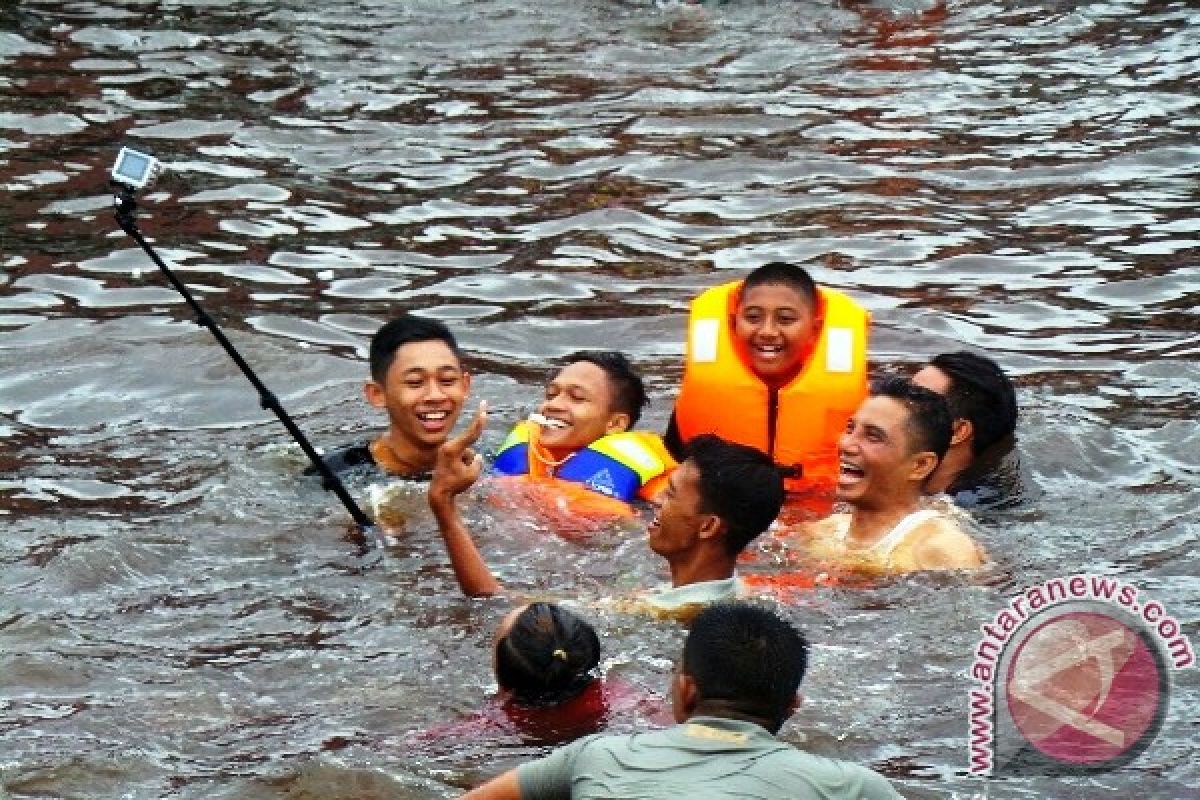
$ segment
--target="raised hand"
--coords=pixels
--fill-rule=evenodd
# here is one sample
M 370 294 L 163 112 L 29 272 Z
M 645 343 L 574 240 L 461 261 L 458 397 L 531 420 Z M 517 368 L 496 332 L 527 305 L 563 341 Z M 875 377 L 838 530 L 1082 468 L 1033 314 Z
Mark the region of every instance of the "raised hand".
M 430 499 L 451 499 L 471 487 L 483 471 L 483 459 L 472 447 L 482 434 L 487 420 L 487 401 L 481 401 L 474 417 L 460 434 L 447 440 L 439 447 L 429 488 Z

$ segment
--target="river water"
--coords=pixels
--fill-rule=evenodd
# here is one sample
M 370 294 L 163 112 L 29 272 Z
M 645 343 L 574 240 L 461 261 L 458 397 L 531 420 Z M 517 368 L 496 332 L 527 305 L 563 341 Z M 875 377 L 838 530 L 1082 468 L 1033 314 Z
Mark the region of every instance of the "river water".
M 239 373 L 111 217 L 106 172 L 121 142 L 153 150 L 171 169 L 143 199 L 142 227 L 318 446 L 337 447 L 381 425 L 361 398 L 366 337 L 391 313 L 414 309 L 450 322 L 468 351 L 476 395 L 492 402 L 491 447 L 535 402 L 552 359 L 585 346 L 627 349 L 648 376 L 654 400 L 646 426 L 662 427 L 678 380 L 687 300 L 702 288 L 775 258 L 809 263 L 820 282 L 848 291 L 873 311 L 872 370 L 911 370 L 932 353 L 967 346 L 989 350 L 1017 380 L 1022 410 L 1018 446 L 1030 489 L 1016 506 L 979 515 L 980 535 L 998 563 L 980 579 L 909 578 L 878 587 L 800 592 L 785 609 L 815 644 L 804 707 L 782 735 L 812 751 L 869 763 L 912 798 L 1197 796 L 1196 669 L 1176 672 L 1160 738 L 1132 764 L 1108 774 L 978 780 L 967 775 L 967 674 L 982 625 L 1021 587 L 1074 571 L 1117 576 L 1159 600 L 1196 640 L 1200 530 L 1200 278 L 1199 13 L 1183 1 L 731 2 L 692 8 L 646 2 L 189 0 L 17 1 L 0 8 L 0 587 L 0 784 L 13 798 L 441 798 L 545 749 L 516 739 L 417 747 L 409 734 L 471 713 L 490 697 L 489 635 L 510 601 L 459 598 L 416 485 L 389 486 L 386 506 L 405 522 L 381 562 L 359 570 L 344 509 L 299 472 L 303 459 Z M 476 502 L 469 510 L 491 563 L 526 593 L 593 598 L 665 577 L 633 529 L 569 543 Z M 677 625 L 596 611 L 610 673 L 659 691 L 683 636 Z

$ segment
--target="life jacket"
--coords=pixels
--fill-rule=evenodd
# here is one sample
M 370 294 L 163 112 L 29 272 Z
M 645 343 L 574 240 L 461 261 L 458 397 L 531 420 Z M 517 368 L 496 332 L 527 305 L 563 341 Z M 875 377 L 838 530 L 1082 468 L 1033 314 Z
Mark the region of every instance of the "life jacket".
M 801 466 L 802 476 L 784 481 L 789 493 L 833 487 L 837 470 L 837 442 L 852 414 L 867 395 L 866 358 L 869 313 L 841 291 L 818 287 L 819 333 L 801 372 L 777 392 L 773 441 L 770 436 L 771 391 L 753 372 L 742 356 L 732 328 L 742 282 L 737 281 L 710 288 L 698 296 L 691 305 L 684 376 L 675 407 L 676 426 L 684 443 L 700 433 L 714 433 L 730 441 L 752 446 L 770 455 L 775 462 L 784 467 Z
M 573 454 L 559 466 L 550 469 L 541 459 L 531 457 L 531 451 L 536 453 L 538 426 L 524 420 L 516 425 L 505 440 L 493 463 L 493 470 L 503 475 L 524 476 L 529 479 L 521 494 L 548 495 L 544 500 L 549 511 L 551 506 L 562 506 L 561 510 L 592 517 L 631 517 L 635 514 L 628 504 L 638 498 L 649 499 L 660 489 L 670 471 L 677 465 L 656 434 L 640 431 L 628 431 L 604 436 Z

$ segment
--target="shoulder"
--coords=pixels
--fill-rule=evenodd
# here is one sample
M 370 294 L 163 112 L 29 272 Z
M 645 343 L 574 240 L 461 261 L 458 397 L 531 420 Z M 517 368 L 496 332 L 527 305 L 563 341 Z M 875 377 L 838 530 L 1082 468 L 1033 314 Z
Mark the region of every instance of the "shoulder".
M 815 789 L 817 795 L 823 797 L 852 798 L 856 800 L 896 800 L 901 797 L 887 779 L 867 767 L 847 761 L 808 753 L 788 746 L 786 753 L 776 752 L 781 767 L 786 765 L 792 773 Z
M 605 752 L 615 741 L 626 737 L 596 734 L 584 737 L 555 750 L 545 757 L 520 765 L 516 770 L 516 777 L 523 800 L 539 800 L 545 798 L 570 797 L 573 780 L 580 771 L 586 768 L 591 751 Z
M 342 447 L 322 456 L 322 461 L 333 472 L 338 473 L 345 472 L 361 468 L 376 468 L 376 462 L 370 450 L 369 443 L 363 442 Z M 316 469 L 310 465 L 305 471 L 306 475 L 316 474 Z
M 934 513 L 915 527 L 910 535 L 911 549 L 921 567 L 949 569 L 979 567 L 985 562 L 985 556 L 982 549 L 955 518 L 941 513 Z

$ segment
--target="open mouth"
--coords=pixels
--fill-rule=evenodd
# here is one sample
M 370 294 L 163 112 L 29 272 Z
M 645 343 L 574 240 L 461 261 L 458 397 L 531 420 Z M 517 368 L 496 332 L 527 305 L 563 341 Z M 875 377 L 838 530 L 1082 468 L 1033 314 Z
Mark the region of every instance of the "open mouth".
M 440 429 L 445 425 L 450 416 L 450 412 L 445 410 L 439 410 L 437 411 L 418 412 L 416 416 L 419 422 L 425 427 L 429 429 Z
M 569 427 L 569 423 L 558 419 L 547 417 L 535 411 L 528 416 L 528 421 L 532 422 L 544 428 L 553 429 L 564 429 Z
M 847 481 L 857 481 L 865 477 L 865 471 L 858 466 L 845 460 L 839 460 L 839 479 Z
M 752 349 L 758 357 L 767 360 L 775 360 L 783 357 L 786 349 L 782 343 L 774 344 L 763 344 L 759 343 L 754 345 Z

